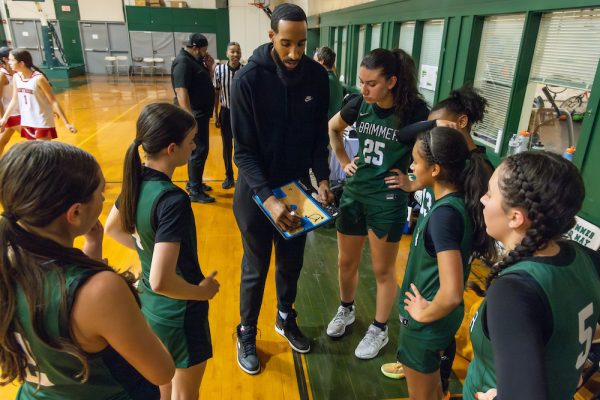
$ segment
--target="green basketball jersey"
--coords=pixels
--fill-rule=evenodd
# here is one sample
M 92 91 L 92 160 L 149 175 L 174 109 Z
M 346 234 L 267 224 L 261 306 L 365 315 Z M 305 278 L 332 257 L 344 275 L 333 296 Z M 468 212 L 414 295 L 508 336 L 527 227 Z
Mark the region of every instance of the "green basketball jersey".
M 448 315 L 437 321 L 426 324 L 415 321 L 404 308 L 404 293 L 411 290 L 409 285 L 413 282 L 424 298 L 430 301 L 434 298 L 440 287 L 438 264 L 437 257 L 429 254 L 425 245 L 425 230 L 433 211 L 438 207 L 449 206 L 458 211 L 462 217 L 464 230 L 461 242 L 461 254 L 463 265 L 463 278 L 466 283 L 470 270 L 470 262 L 473 231 L 471 222 L 462 197 L 454 195 L 446 195 L 436 202 L 428 214 L 420 216 L 414 231 L 404 277 L 399 296 L 399 310 L 403 324 L 409 329 L 422 331 L 433 336 L 438 337 L 445 335 L 454 335 L 462 320 L 464 312 L 464 303 L 460 305 Z
M 359 147 L 356 173 L 352 176 L 347 178 L 347 183 L 344 189 L 344 193 L 364 203 L 374 205 L 381 205 L 394 204 L 399 207 L 407 205 L 407 193 L 399 189 L 389 189 L 384 180 L 391 168 L 397 168 L 406 173 L 409 164 L 412 147 L 396 140 L 399 123 L 398 119 L 394 113 L 383 119 L 377 116 L 372 105 L 363 101 L 360 108 L 356 126 L 359 142 Z
M 137 251 L 142 265 L 142 274 L 138 288 L 142 305 L 142 311 L 147 318 L 164 325 L 176 327 L 183 327 L 185 320 L 187 308 L 196 307 L 197 301 L 181 300 L 164 296 L 153 291 L 150 284 L 150 272 L 155 241 L 156 229 L 154 225 L 156 204 L 164 194 L 170 191 L 181 190 L 169 180 L 144 180 L 141 185 L 136 214 L 136 231 L 134 235 Z M 199 284 L 203 277 L 201 273 L 197 257 L 197 248 L 195 224 L 193 218 L 189 222 L 188 237 L 184 239 L 180 245 L 180 253 L 175 272 L 191 284 Z
M 23 290 L 19 287 L 17 291 L 17 304 L 16 315 L 23 334 L 16 334 L 18 340 L 27 355 L 27 376 L 17 395 L 18 400 L 41 399 L 59 400 L 70 399 L 95 400 L 114 399 L 158 399 L 160 395 L 157 387 L 146 380 L 110 346 L 98 353 L 88 355 L 90 376 L 84 384 L 76 376 L 82 371 L 82 365 L 76 358 L 68 354 L 51 349 L 34 333 L 29 306 Z M 43 325 L 49 337 L 55 340 L 65 336 L 59 325 L 61 315 L 60 302 L 62 294 L 60 279 L 56 270 L 45 274 L 44 285 L 45 309 Z M 88 280 L 92 273 L 87 268 L 70 265 L 62 267 L 65 278 L 65 291 L 68 295 L 67 304 L 71 307 L 77 288 Z
M 550 307 L 553 329 L 549 340 L 545 347 L 544 360 L 545 375 L 547 379 L 547 391 L 550 400 L 563 400 L 572 399 L 576 390 L 581 370 L 589 352 L 596 324 L 600 317 L 600 282 L 596 268 L 591 258 L 581 246 L 573 242 L 565 242 L 575 253 L 572 263 L 566 266 L 553 265 L 531 260 L 521 261 L 509 267 L 500 273 L 499 277 L 516 272 L 524 272 L 530 275 L 540 286 Z M 484 300 L 471 323 L 471 339 L 473 346 L 474 358 L 469 366 L 466 380 L 463 388 L 464 398 L 472 398 L 477 391 L 483 392 L 496 387 L 496 376 L 491 342 L 484 332 L 483 322 L 485 318 L 487 300 Z

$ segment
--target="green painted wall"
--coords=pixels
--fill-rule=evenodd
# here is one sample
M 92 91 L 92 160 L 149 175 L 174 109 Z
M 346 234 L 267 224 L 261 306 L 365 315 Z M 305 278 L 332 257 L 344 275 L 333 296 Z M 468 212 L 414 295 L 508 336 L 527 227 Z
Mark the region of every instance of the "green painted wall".
M 589 0 L 504 0 L 500 1 L 484 0 L 377 0 L 369 3 L 321 14 L 318 18 L 321 34 L 321 44 L 333 44 L 332 32 L 335 27 L 348 26 L 347 60 L 346 68 L 351 90 L 357 63 L 356 54 L 358 35 L 353 35 L 362 24 L 382 23 L 382 46 L 388 48 L 396 47 L 400 23 L 406 21 L 416 21 L 413 49 L 413 59 L 419 64 L 424 20 L 445 18 L 443 41 L 438 74 L 436 100 L 443 99 L 452 89 L 473 81 L 477 62 L 483 24 L 485 16 L 516 13 L 526 13 L 526 23 L 522 38 L 504 132 L 516 132 L 521 114 L 542 13 L 565 9 L 590 8 L 600 8 L 600 2 Z M 600 168 L 600 67 L 598 69 L 588 108 L 588 114 L 581 127 L 580 137 L 574 162 L 580 169 L 588 188 L 581 216 L 600 227 L 600 187 L 597 183 L 597 172 Z M 497 164 L 501 161 L 501 156 L 506 153 L 509 135 L 505 135 L 499 155 L 488 150 L 489 157 Z M 339 47 L 336 52 L 341 53 Z
M 61 40 L 67 61 L 70 65 L 77 64 L 83 64 L 84 60 L 80 38 L 79 26 L 78 22 L 80 18 L 78 4 L 77 0 L 55 0 L 54 3 L 56 18 L 59 21 L 61 33 Z
M 229 17 L 227 9 L 207 9 L 151 7 L 126 6 L 125 9 L 127 17 L 128 30 L 133 31 L 185 32 L 194 32 L 215 33 L 217 36 L 217 58 L 222 59 L 226 58 L 227 43 L 229 42 Z

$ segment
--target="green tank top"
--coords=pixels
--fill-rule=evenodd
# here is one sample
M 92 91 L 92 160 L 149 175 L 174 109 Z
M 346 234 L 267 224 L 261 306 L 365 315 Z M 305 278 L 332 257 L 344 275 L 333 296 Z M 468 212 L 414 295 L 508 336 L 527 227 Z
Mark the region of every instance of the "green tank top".
M 352 176 L 347 178 L 347 183 L 344 189 L 344 193 L 364 203 L 374 205 L 384 205 L 393 204 L 398 207 L 406 207 L 408 194 L 400 189 L 389 189 L 384 180 L 390 168 L 397 168 L 406 173 L 409 164 L 412 147 L 397 141 L 396 136 L 398 132 L 399 121 L 394 113 L 383 119 L 376 115 L 372 105 L 363 101 L 359 110 L 359 115 L 355 125 L 359 141 L 359 147 L 356 173 Z
M 596 324 L 600 317 L 600 282 L 596 268 L 591 258 L 581 246 L 573 242 L 565 242 L 576 253 L 573 260 L 568 266 L 560 266 L 527 260 L 516 263 L 500 273 L 499 277 L 520 271 L 529 274 L 540 286 L 550 307 L 553 329 L 549 340 L 545 347 L 544 360 L 545 375 L 547 379 L 549 400 L 571 400 L 575 394 L 581 370 L 589 352 Z M 472 398 L 476 392 L 483 392 L 496 387 L 496 376 L 491 342 L 484 331 L 484 322 L 487 302 L 485 298 L 471 322 L 471 340 L 473 345 L 474 359 L 470 364 L 463 388 L 464 398 Z
M 463 277 L 465 284 L 470 272 L 470 262 L 473 231 L 472 225 L 463 200 L 461 196 L 451 195 L 446 195 L 436 202 L 429 213 L 425 215 L 420 215 L 414 231 L 404 277 L 401 287 L 399 299 L 400 304 L 399 309 L 402 322 L 405 327 L 412 330 L 419 330 L 434 337 L 439 337 L 443 335 L 454 335 L 463 318 L 464 310 L 464 304 L 459 305 L 451 313 L 439 320 L 426 324 L 415 321 L 404 308 L 404 293 L 410 290 L 410 284 L 414 283 L 423 297 L 430 301 L 434 298 L 440 287 L 437 257 L 429 255 L 425 245 L 425 230 L 433 211 L 438 207 L 450 206 L 459 212 L 462 217 L 464 229 L 461 241 L 461 256 L 463 264 Z
M 136 214 L 136 231 L 134 235 L 137 251 L 142 265 L 142 274 L 138 288 L 142 305 L 142 311 L 147 318 L 164 325 L 175 327 L 180 327 L 184 326 L 186 314 L 190 308 L 197 308 L 199 301 L 174 299 L 157 293 L 152 290 L 150 283 L 150 272 L 155 241 L 156 227 L 154 226 L 156 205 L 162 196 L 168 192 L 181 190 L 169 180 L 144 180 L 141 185 Z M 180 245 L 180 254 L 177 262 L 176 273 L 190 283 L 197 285 L 204 278 L 201 274 L 197 256 L 196 230 L 193 218 L 189 223 L 188 235 Z
M 44 399 L 54 400 L 75 399 L 89 400 L 118 399 L 160 399 L 159 389 L 145 379 L 110 346 L 100 352 L 88 355 L 88 360 L 90 373 L 89 378 L 84 384 L 75 376 L 81 372 L 82 365 L 74 356 L 51 349 L 34 334 L 28 302 L 20 286 L 17 290 L 17 303 L 16 314 L 23 334 L 16 334 L 18 341 L 27 354 L 27 376 L 17 395 L 17 400 Z M 46 308 L 44 318 L 44 328 L 50 338 L 55 339 L 66 336 L 59 326 L 60 314 L 61 287 L 58 272 L 50 271 L 45 274 L 44 285 L 44 295 Z M 68 295 L 67 304 L 69 314 L 77 289 L 91 277 L 92 273 L 85 267 L 69 265 L 62 267 L 65 277 L 65 291 Z

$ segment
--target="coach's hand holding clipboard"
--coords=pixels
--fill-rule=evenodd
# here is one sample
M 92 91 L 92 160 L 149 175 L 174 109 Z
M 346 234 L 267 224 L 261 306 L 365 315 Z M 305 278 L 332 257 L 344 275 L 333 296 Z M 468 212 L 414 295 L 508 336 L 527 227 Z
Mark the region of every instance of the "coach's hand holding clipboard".
M 264 208 L 269 212 L 273 220 L 281 230 L 286 231 L 292 230 L 298 228 L 300 225 L 302 220 L 301 216 L 296 214 L 294 210 L 272 195 L 263 203 Z

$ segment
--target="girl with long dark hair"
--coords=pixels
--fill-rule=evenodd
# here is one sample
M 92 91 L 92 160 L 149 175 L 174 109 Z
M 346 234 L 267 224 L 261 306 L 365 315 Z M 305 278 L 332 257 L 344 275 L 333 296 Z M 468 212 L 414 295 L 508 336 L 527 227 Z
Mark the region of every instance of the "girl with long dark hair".
M 29 140 L 50 140 L 57 137 L 54 119 L 54 114 L 58 115 L 63 121 L 70 132 L 76 133 L 77 129 L 69 121 L 54 94 L 46 76 L 33 63 L 31 55 L 26 49 L 15 49 L 10 52 L 9 59 L 9 64 L 14 72 L 14 87 L 12 99 L 4 111 L 4 115 L 0 121 L 0 127 L 5 127 L 13 111 L 18 105 L 21 115 L 21 136 Z
M 416 399 L 442 399 L 440 372 L 441 353 L 451 344 L 464 316 L 463 291 L 469 274 L 472 255 L 478 254 L 486 258 L 493 258 L 493 241 L 486 235 L 482 217 L 482 205 L 472 199 L 479 198 L 486 190 L 485 183 L 489 176 L 489 167 L 480 157 L 473 157 L 462 134 L 452 128 L 435 128 L 420 135 L 412 151 L 413 161 L 411 168 L 419 185 L 432 188 L 434 195 L 434 205 L 428 213 L 420 217 L 414 231 L 399 302 L 401 325 L 398 341 L 397 359 L 402 365 L 407 381 L 410 397 Z
M 102 227 L 98 220 L 103 204 L 104 177 L 96 160 L 88 153 L 69 145 L 55 142 L 28 142 L 15 145 L 0 159 L 0 203 L 3 210 L 0 220 L 0 332 L 0 384 L 6 384 L 16 380 L 23 382 L 16 399 L 160 399 L 158 385 L 169 382 L 174 373 L 174 366 L 170 356 L 143 318 L 131 273 L 117 274 L 102 261 Z M 74 247 L 74 238 L 83 235 L 86 240 L 82 251 Z
M 485 284 L 485 293 L 475 286 L 485 297 L 471 323 L 471 337 L 475 357 L 469 366 L 463 389 L 464 399 L 473 399 L 476 393 L 479 399 L 559 399 L 572 399 L 576 391 L 582 367 L 586 360 L 600 313 L 600 257 L 597 253 L 575 242 L 563 238 L 576 223 L 575 218 L 585 197 L 585 189 L 581 176 L 573 164 L 558 155 L 546 152 L 526 152 L 509 157 L 502 162 L 490 180 L 488 192 L 481 198 L 487 233 L 502 244 L 507 252 L 506 256 L 492 267 Z
M 195 146 L 196 123 L 193 117 L 183 109 L 168 103 L 155 103 L 145 106 L 138 119 L 136 137 L 127 150 L 124 166 L 122 192 L 107 220 L 107 233 L 120 243 L 138 252 L 142 267 L 142 274 L 138 287 L 144 315 L 152 328 L 166 346 L 175 361 L 176 371 L 171 384 L 161 386 L 161 399 L 180 398 L 197 399 L 207 360 L 212 357 L 212 348 L 208 317 L 208 301 L 218 292 L 219 286 L 213 271 L 207 278 L 202 274 L 198 260 L 196 231 L 191 203 L 188 195 L 171 181 L 175 169 L 186 164 L 189 157 Z M 139 151 L 141 147 L 146 157 L 145 164 L 141 162 Z
M 358 267 L 364 245 L 368 237 L 371 253 L 372 268 L 376 278 L 377 286 L 375 318 L 355 351 L 356 357 L 364 359 L 374 358 L 388 341 L 387 321 L 395 300 L 397 287 L 395 268 L 395 262 L 407 214 L 408 194 L 400 189 L 389 189 L 383 180 L 390 169 L 397 168 L 406 172 L 414 139 L 404 142 L 398 141 L 399 132 L 402 128 L 415 122 L 425 120 L 428 112 L 427 106 L 418 91 L 415 64 L 411 57 L 402 50 L 375 49 L 368 53 L 361 63 L 359 73 L 362 95 L 349 102 L 329 122 L 329 133 L 331 146 L 348 178 L 340 204 L 340 215 L 337 220 L 339 283 L 341 304 L 327 328 L 327 334 L 332 337 L 340 337 L 355 319 L 354 300 L 358 284 Z M 355 160 L 351 160 L 346 153 L 342 142 L 342 135 L 345 128 L 355 122 L 359 140 L 359 154 Z

